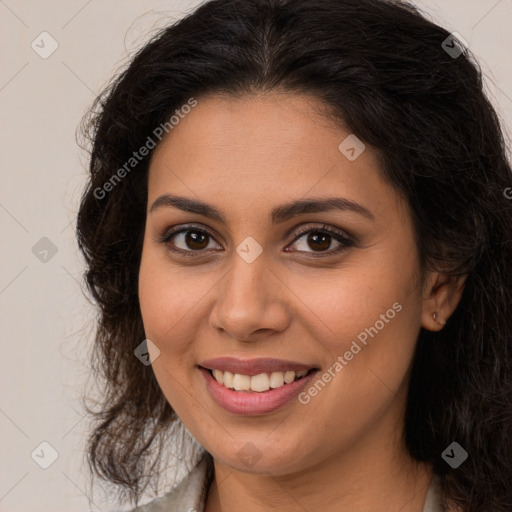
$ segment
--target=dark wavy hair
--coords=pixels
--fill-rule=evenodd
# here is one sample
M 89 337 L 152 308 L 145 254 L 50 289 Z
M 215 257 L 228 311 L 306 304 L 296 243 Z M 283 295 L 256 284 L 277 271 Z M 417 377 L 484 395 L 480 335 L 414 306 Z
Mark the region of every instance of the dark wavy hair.
M 140 364 L 133 351 L 145 338 L 138 298 L 138 278 L 147 203 L 147 171 L 152 152 L 106 194 L 97 193 L 161 124 L 190 99 L 218 93 L 233 97 L 274 91 L 311 94 L 326 105 L 329 117 L 349 127 L 351 132 L 378 152 L 383 174 L 410 203 L 422 270 L 441 270 L 452 276 L 467 276 L 461 302 L 441 332 L 421 330 L 417 343 L 407 404 L 404 443 L 413 458 L 433 464 L 444 501 L 469 512 L 512 511 L 512 234 L 512 204 L 505 191 L 512 186 L 512 175 L 499 118 L 483 91 L 482 72 L 468 48 L 458 58 L 445 50 L 449 32 L 430 21 L 412 4 L 389 0 L 211 0 L 160 32 L 148 42 L 96 100 L 82 126 L 91 150 L 88 184 L 81 200 L 77 223 L 77 239 L 86 263 L 85 281 L 99 312 L 93 355 L 93 369 L 104 384 L 100 410 L 87 410 L 97 421 L 88 441 L 88 459 L 91 473 L 109 482 L 137 505 L 147 484 L 159 476 L 153 469 L 162 449 L 161 437 L 178 419 L 158 385 L 151 367 Z M 453 470 L 440 455 L 455 440 L 470 454 L 461 466 Z

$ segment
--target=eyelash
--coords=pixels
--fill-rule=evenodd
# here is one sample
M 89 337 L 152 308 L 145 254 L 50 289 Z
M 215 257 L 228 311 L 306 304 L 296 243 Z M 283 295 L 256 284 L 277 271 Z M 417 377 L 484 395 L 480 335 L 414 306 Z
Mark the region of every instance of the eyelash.
M 354 241 L 347 237 L 340 231 L 334 229 L 326 225 L 322 225 L 324 226 L 307 229 L 297 229 L 292 233 L 293 239 L 292 244 L 296 242 L 302 236 L 311 233 L 310 232 L 330 235 L 341 244 L 337 249 L 321 252 L 298 251 L 301 253 L 305 252 L 315 258 L 327 257 L 339 254 L 348 248 L 354 245 Z M 185 251 L 181 249 L 175 249 L 170 246 L 169 241 L 175 236 L 181 233 L 190 231 L 200 233 L 214 239 L 214 237 L 206 230 L 193 226 L 185 226 L 165 233 L 155 241 L 166 245 L 168 250 L 186 257 L 196 257 L 206 250 L 191 250 Z

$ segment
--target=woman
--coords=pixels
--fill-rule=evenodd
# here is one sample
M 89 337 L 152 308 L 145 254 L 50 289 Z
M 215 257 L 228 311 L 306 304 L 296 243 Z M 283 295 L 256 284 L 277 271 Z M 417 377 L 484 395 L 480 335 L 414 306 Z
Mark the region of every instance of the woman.
M 146 486 L 158 477 L 163 448 L 173 442 L 191 471 L 177 487 L 140 510 L 255 511 L 275 510 L 428 511 L 510 511 L 512 506 L 511 257 L 512 202 L 505 196 L 512 180 L 497 115 L 483 93 L 480 70 L 461 41 L 405 3 L 377 0 L 212 0 L 152 39 L 97 101 L 90 123 L 92 142 L 90 180 L 79 210 L 77 234 L 87 264 L 86 281 L 100 312 L 96 341 L 96 364 L 106 390 L 88 446 L 91 468 L 137 505 Z M 202 448 L 196 459 L 174 437 L 181 423 Z

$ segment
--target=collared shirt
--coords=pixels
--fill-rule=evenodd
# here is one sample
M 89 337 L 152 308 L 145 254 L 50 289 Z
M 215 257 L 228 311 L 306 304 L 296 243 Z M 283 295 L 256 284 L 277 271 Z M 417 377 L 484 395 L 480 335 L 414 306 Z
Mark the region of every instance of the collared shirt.
M 204 509 L 209 488 L 214 476 L 213 464 L 213 460 L 210 454 L 206 452 L 191 472 L 173 489 L 163 497 L 157 498 L 142 506 L 131 510 L 130 512 L 204 512 Z M 440 502 L 437 479 L 434 478 L 428 491 L 424 505 L 423 512 L 444 512 Z

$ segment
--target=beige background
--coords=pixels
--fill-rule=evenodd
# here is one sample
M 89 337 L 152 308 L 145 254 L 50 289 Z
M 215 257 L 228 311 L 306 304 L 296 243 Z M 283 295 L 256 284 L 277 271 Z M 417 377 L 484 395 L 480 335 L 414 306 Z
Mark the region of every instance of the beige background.
M 149 32 L 198 5 L 200 1 L 125 0 L 121 1 L 79 0 L 0 0 L 0 28 L 2 63 L 0 80 L 1 158 L 0 220 L 2 243 L 0 263 L 0 313 L 2 338 L 0 420 L 2 464 L 0 476 L 0 512 L 10 512 L 111 510 L 113 504 L 98 500 L 89 504 L 83 446 L 87 425 L 79 400 L 87 375 L 87 353 L 94 313 L 80 291 L 82 266 L 74 241 L 74 219 L 85 175 L 86 157 L 75 144 L 75 130 L 84 112 L 112 74 L 145 39 Z M 512 0 L 439 0 L 417 2 L 437 20 L 451 31 L 459 31 L 479 58 L 485 72 L 490 93 L 510 133 L 512 125 L 512 30 Z M 30 46 L 44 30 L 57 41 L 58 49 L 44 60 Z M 56 254 L 39 252 L 39 259 L 31 250 L 37 242 L 45 249 L 44 236 L 57 248 Z M 59 454 L 49 469 L 42 469 L 31 457 L 40 462 L 49 461 L 51 450 L 41 442 L 48 442 Z M 50 49 L 50 40 L 46 39 L 45 50 Z

